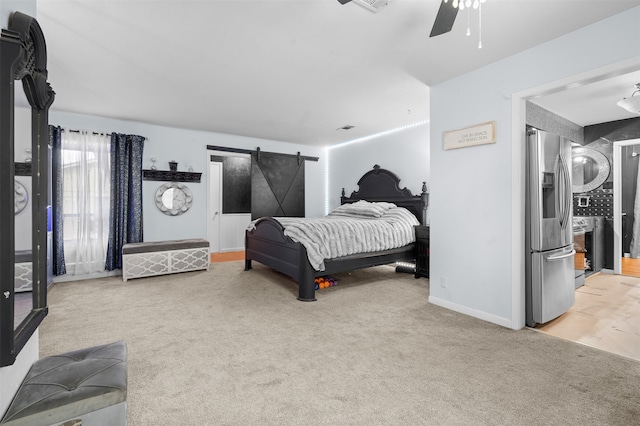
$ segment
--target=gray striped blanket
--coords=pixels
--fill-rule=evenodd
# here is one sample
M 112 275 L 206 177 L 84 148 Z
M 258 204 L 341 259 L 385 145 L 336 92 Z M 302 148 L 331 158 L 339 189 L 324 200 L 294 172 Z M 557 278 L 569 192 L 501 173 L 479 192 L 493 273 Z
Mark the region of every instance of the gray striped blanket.
M 379 217 L 373 215 L 365 216 L 356 213 L 351 215 L 342 211 L 320 218 L 301 218 L 279 217 L 274 218 L 284 226 L 284 234 L 293 240 L 302 243 L 306 249 L 310 264 L 317 271 L 325 271 L 324 260 L 337 258 L 358 253 L 374 252 L 401 247 L 412 243 L 416 240 L 413 226 L 420 224 L 415 216 L 404 208 L 392 206 Z M 248 226 L 250 230 L 255 222 Z

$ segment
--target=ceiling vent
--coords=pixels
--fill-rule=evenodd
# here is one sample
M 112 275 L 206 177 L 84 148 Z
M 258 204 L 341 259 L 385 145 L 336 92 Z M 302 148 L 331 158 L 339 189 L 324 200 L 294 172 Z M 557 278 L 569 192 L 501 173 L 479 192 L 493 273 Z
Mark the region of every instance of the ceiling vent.
M 352 0 L 352 2 L 372 12 L 377 12 L 388 4 L 390 0 Z

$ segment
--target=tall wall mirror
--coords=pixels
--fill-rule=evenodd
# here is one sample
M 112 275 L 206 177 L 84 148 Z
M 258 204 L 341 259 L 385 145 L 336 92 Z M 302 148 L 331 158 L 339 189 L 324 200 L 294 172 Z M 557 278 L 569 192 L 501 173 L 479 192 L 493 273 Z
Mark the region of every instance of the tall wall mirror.
M 0 200 L 0 257 L 0 367 L 11 365 L 47 314 L 47 287 L 48 281 L 47 250 L 49 190 L 48 112 L 55 95 L 47 80 L 46 44 L 41 28 L 35 19 L 19 12 L 14 12 L 9 19 L 8 29 L 3 29 L 0 38 Z M 21 173 L 16 176 L 15 149 L 15 119 L 16 93 L 19 89 L 24 91 L 24 96 L 31 109 L 31 143 L 28 149 L 30 156 L 30 178 Z M 31 264 L 31 289 L 27 291 L 16 291 L 17 280 L 16 273 L 19 264 Z M 16 218 L 30 210 L 31 244 L 25 243 L 23 234 L 16 237 Z M 23 84 L 14 84 L 17 80 Z
M 574 193 L 583 193 L 591 191 L 599 187 L 606 181 L 609 176 L 610 170 L 610 164 L 606 156 L 597 150 L 584 147 L 572 148 L 572 181 Z

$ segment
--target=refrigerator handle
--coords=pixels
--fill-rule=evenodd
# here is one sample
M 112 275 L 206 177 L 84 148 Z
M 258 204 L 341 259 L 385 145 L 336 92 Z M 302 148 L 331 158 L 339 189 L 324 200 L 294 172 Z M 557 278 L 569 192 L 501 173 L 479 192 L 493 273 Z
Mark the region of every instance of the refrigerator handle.
M 565 190 L 566 186 L 564 182 L 565 177 L 564 172 L 564 160 L 562 155 L 560 152 L 558 159 L 556 167 L 557 181 L 557 194 L 558 214 L 558 218 L 561 229 L 565 229 L 565 224 L 564 220 L 565 216 Z
M 559 156 L 560 161 L 559 162 L 561 175 L 562 185 L 560 185 L 559 191 L 561 200 L 562 210 L 560 220 L 560 224 L 562 229 L 566 229 L 569 220 L 569 216 L 571 209 L 571 197 L 572 191 L 570 185 L 570 177 L 567 164 L 563 154 L 561 152 Z
M 556 201 L 557 207 L 558 219 L 561 230 L 563 227 L 564 205 L 564 190 L 562 166 L 562 157 L 563 156 L 559 155 L 554 170 L 557 181 Z
M 572 226 L 572 217 L 571 217 L 573 197 L 572 198 L 573 191 L 571 183 L 571 172 L 569 166 L 570 163 L 567 163 L 566 159 L 564 159 L 564 170 L 566 178 L 565 179 L 565 184 L 567 188 L 566 191 L 566 200 L 565 198 L 566 206 L 566 222 Z
M 554 256 L 548 256 L 546 259 L 550 261 L 552 261 L 564 259 L 572 256 L 576 254 L 576 251 L 573 249 L 571 252 L 560 255 Z

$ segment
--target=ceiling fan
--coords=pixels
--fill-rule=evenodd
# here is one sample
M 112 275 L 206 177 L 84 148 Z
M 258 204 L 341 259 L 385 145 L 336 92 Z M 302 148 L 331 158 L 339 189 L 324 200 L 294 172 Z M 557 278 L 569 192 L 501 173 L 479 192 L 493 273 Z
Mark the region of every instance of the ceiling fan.
M 453 5 L 454 2 L 449 3 L 448 1 L 442 0 L 433 25 L 430 35 L 432 37 L 440 35 L 451 31 L 452 28 L 458 13 L 459 7 Z
M 337 0 L 343 5 L 352 1 L 360 6 L 361 6 L 370 11 L 375 12 L 379 11 L 382 8 L 387 5 L 390 0 Z
M 451 31 L 459 10 L 458 4 L 453 4 L 459 2 L 455 1 L 450 2 L 447 0 L 442 0 L 433 25 L 430 35 L 431 38 Z M 357 4 L 371 11 L 376 12 L 388 4 L 389 0 L 337 0 L 343 5 L 352 1 Z

